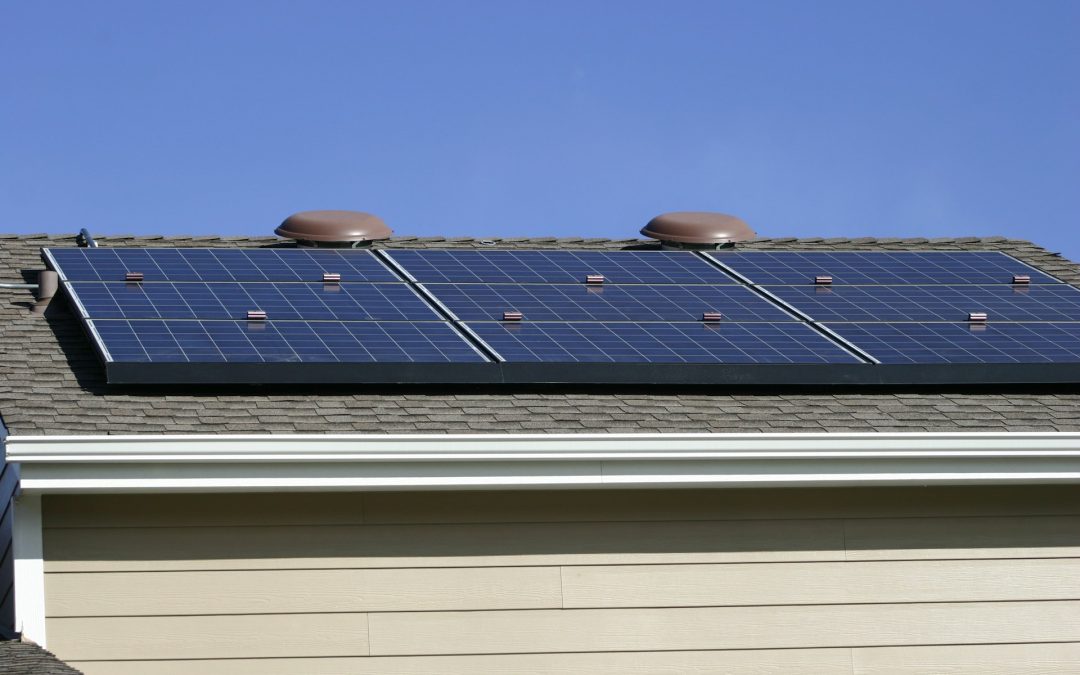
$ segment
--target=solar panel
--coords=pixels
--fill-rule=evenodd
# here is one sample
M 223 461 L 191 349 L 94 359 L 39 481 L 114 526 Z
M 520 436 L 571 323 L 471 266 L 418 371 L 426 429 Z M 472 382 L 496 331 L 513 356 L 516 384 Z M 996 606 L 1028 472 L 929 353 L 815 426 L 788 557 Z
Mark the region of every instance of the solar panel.
M 589 286 L 578 284 L 432 284 L 424 287 L 458 319 L 469 321 L 500 320 L 507 311 L 521 312 L 525 321 L 620 321 L 641 322 L 664 321 L 701 321 L 705 312 L 720 312 L 724 321 L 791 321 L 792 316 L 744 286 L 677 286 L 619 285 Z
M 1048 363 L 1063 364 L 1080 362 L 1080 322 L 1074 323 L 993 323 L 976 325 L 957 323 L 829 323 L 827 327 L 873 356 L 883 364 L 1035 364 Z
M 391 259 L 414 280 L 423 283 L 584 283 L 587 275 L 603 275 L 605 284 L 732 284 L 737 282 L 721 270 L 692 252 L 632 251 L 456 250 L 402 250 L 383 251 Z
M 121 318 L 132 319 L 164 318 L 169 319 L 245 319 L 249 310 L 263 310 L 269 320 L 356 321 L 381 320 L 433 321 L 442 319 L 410 286 L 403 283 L 342 283 L 338 284 L 201 282 L 178 283 L 158 282 L 136 283 L 112 282 L 72 282 L 70 286 L 86 318 L 105 319 Z
M 169 281 L 173 282 L 202 281 L 206 282 L 221 281 L 321 282 L 323 273 L 341 274 L 340 281 L 392 282 L 402 281 L 380 260 L 368 250 L 287 248 L 246 249 L 120 248 L 77 248 L 73 249 L 46 249 L 46 254 L 51 256 L 64 281 L 124 281 L 127 273 L 142 273 L 144 281 Z
M 346 383 L 387 382 L 532 383 L 536 382 L 758 384 L 1080 382 L 1080 291 L 999 252 L 787 252 L 395 250 L 268 249 L 50 249 L 45 251 L 103 358 L 109 383 Z
M 859 359 L 802 323 L 758 323 L 754 324 L 539 322 L 515 324 L 491 322 L 470 322 L 466 325 L 508 362 L 606 362 L 629 363 L 817 364 L 832 363 L 860 363 Z
M 207 363 L 266 362 L 401 363 L 482 362 L 488 360 L 446 322 L 293 322 L 289 321 L 259 322 L 185 320 L 93 320 L 88 323 L 99 337 L 110 361 L 133 362 L 186 362 Z
M 1014 275 L 1028 275 L 1032 284 L 1060 283 L 1060 281 L 1001 252 L 855 252 L 739 251 L 735 252 L 709 252 L 711 257 L 756 285 L 798 285 L 813 284 L 816 276 L 832 276 L 832 284 L 1011 284 Z
M 1080 289 L 1064 284 L 1049 285 L 937 286 L 770 286 L 765 289 L 816 321 L 880 322 L 901 321 L 917 322 L 938 321 L 965 321 L 970 313 L 986 312 L 990 321 L 1080 321 Z

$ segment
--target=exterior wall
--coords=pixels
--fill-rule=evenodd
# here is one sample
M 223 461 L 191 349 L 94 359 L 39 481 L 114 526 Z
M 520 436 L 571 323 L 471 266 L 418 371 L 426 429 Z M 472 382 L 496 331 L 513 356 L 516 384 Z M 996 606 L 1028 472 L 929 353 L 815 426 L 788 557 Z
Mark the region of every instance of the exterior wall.
M 47 623 L 50 650 L 89 674 L 406 673 L 597 673 L 716 672 L 889 673 L 1073 672 L 1080 659 L 1080 486 L 782 490 L 373 493 L 124 496 L 48 496 L 43 502 Z

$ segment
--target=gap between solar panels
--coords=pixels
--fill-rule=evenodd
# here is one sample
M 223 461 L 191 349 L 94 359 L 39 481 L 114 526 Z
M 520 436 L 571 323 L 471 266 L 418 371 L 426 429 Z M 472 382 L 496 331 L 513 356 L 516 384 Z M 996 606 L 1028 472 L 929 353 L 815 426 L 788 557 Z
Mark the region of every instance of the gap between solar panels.
M 720 384 L 946 384 L 1080 381 L 1080 290 L 1000 252 L 620 251 L 375 249 L 95 249 L 44 249 L 43 258 L 58 274 L 104 365 L 109 384 L 461 383 Z

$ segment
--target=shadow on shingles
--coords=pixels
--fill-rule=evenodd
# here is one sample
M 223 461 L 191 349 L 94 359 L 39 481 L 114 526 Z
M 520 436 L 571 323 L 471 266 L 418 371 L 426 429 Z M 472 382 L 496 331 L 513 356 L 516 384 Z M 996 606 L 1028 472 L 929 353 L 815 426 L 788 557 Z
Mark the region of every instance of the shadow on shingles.
M 78 318 L 69 311 L 67 298 L 61 293 L 54 297 L 45 310 L 42 317 L 52 331 L 59 347 L 79 386 L 85 391 L 95 394 L 104 394 L 109 392 L 104 377 L 104 367 L 91 345 L 91 341 Z

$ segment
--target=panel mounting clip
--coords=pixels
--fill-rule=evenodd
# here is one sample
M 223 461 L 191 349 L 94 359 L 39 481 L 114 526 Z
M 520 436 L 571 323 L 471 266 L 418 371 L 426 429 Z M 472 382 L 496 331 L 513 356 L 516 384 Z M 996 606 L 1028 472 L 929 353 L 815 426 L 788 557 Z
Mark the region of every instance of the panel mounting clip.
M 604 282 L 604 276 L 599 274 L 590 274 L 586 275 L 585 282 L 588 285 L 602 285 Z
M 1018 274 L 1012 276 L 1012 283 L 1020 285 L 1026 285 L 1031 283 L 1030 275 L 1024 275 Z
M 988 316 L 986 312 L 973 312 L 968 314 L 967 321 L 974 323 L 986 323 L 988 319 Z
M 711 312 L 704 312 L 702 316 L 702 322 L 720 322 L 722 318 L 722 313 L 713 311 Z
M 819 286 L 824 285 L 831 285 L 833 282 L 833 277 L 829 275 L 818 275 L 814 277 L 814 284 Z
M 125 272 L 125 281 L 130 282 L 142 282 L 144 279 L 144 274 L 141 272 Z
M 325 283 L 337 283 L 341 281 L 341 273 L 335 273 L 327 272 L 322 274 L 322 281 Z
M 252 321 L 265 321 L 268 317 L 266 312 L 262 310 L 248 310 L 246 316 L 247 320 Z
M 502 321 L 521 321 L 523 318 L 523 313 L 519 311 L 514 310 L 510 311 L 504 311 L 502 317 Z

